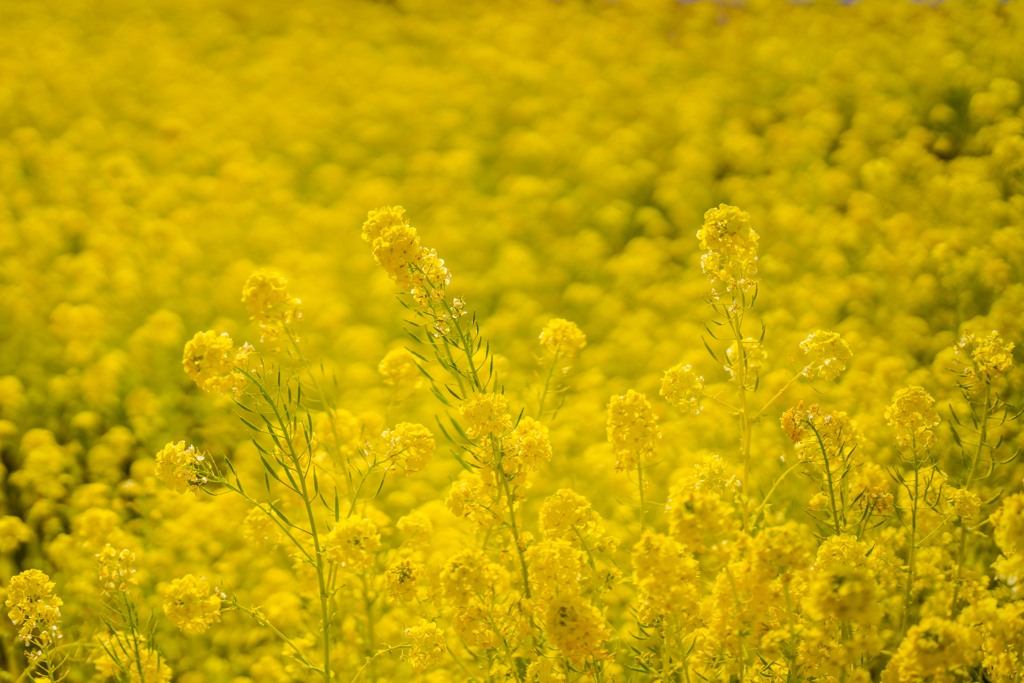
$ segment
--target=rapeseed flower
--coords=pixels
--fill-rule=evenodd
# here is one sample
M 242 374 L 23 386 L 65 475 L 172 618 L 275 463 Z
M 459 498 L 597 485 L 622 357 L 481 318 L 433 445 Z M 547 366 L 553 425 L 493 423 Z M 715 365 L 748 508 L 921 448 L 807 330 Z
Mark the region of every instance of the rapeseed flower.
M 930 450 L 935 444 L 935 437 L 932 430 L 941 422 L 934 405 L 935 401 L 929 393 L 919 386 L 910 386 L 897 391 L 885 413 L 886 420 L 895 433 L 897 444 L 901 447 L 924 451 Z
M 645 395 L 630 389 L 626 394 L 613 396 L 608 404 L 607 435 L 616 459 L 615 468 L 619 470 L 632 470 L 651 456 L 661 435 L 653 410 Z
M 560 318 L 552 318 L 544 327 L 539 336 L 540 345 L 544 351 L 553 357 L 571 361 L 586 345 L 586 337 L 577 325 L 571 321 Z
M 32 649 L 29 656 L 37 659 L 42 653 L 38 651 L 54 647 L 62 637 L 60 628 L 62 599 L 54 593 L 55 585 L 45 573 L 35 569 L 28 569 L 12 577 L 7 587 L 7 596 L 5 602 L 10 620 L 17 629 L 17 639 Z
M 372 566 L 375 561 L 377 552 L 381 547 L 380 532 L 376 525 L 368 519 L 356 517 L 350 517 L 336 524 L 327 535 L 324 541 L 324 554 L 346 571 L 358 572 Z
M 203 577 L 188 574 L 170 582 L 161 591 L 164 598 L 164 612 L 174 625 L 187 634 L 202 634 L 214 624 L 219 622 L 221 617 L 221 607 L 224 596 Z

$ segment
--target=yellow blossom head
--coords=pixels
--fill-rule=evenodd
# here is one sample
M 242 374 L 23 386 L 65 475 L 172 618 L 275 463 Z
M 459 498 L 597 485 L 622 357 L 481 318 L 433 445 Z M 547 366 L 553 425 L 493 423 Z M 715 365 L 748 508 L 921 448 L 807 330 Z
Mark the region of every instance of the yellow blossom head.
M 407 349 L 403 347 L 388 351 L 378 365 L 378 371 L 384 383 L 404 392 L 411 392 L 423 386 L 425 378 L 419 367 L 416 357 Z
M 245 364 L 251 349 L 247 344 L 236 350 L 232 338 L 225 333 L 218 335 L 211 331 L 197 332 L 184 348 L 183 363 L 186 374 L 204 391 L 211 394 L 232 397 L 238 397 L 245 385 L 247 378 L 236 368 Z
M 431 305 L 443 300 L 446 289 L 451 279 L 450 273 L 435 251 L 422 246 L 418 233 L 405 217 L 403 207 L 385 207 L 370 212 L 362 230 L 363 239 L 370 244 L 375 260 L 397 284 L 401 290 L 411 293 L 421 310 L 429 310 Z
M 550 602 L 544 615 L 544 627 L 551 642 L 574 666 L 581 667 L 605 658 L 607 654 L 603 644 L 611 637 L 611 632 L 604 617 L 596 607 L 581 596 L 568 594 L 556 598 Z
M 184 441 L 169 443 L 156 454 L 156 475 L 176 493 L 194 492 L 207 482 L 205 456 L 193 446 L 186 446 Z
M 299 308 L 300 300 L 289 294 L 287 281 L 281 274 L 268 270 L 259 270 L 250 275 L 243 287 L 242 300 L 246 305 L 252 320 L 259 325 L 263 342 L 275 342 L 284 335 L 293 334 L 289 328 L 302 317 Z
M 0 554 L 11 552 L 32 538 L 32 533 L 30 527 L 19 517 L 8 515 L 0 516 Z
M 692 365 L 680 363 L 667 370 L 663 376 L 660 394 L 683 414 L 689 413 L 698 414 L 701 410 L 700 401 L 704 394 L 705 383 L 704 378 L 693 369 Z
M 467 436 L 474 441 L 488 441 L 500 438 L 513 427 L 513 422 L 508 400 L 502 393 L 481 393 L 472 395 L 463 401 L 459 407 L 459 411 L 465 422 L 464 428 Z
M 800 343 L 800 348 L 804 354 L 806 363 L 801 374 L 806 378 L 818 377 L 829 380 L 835 379 L 846 369 L 852 356 L 848 345 L 836 332 L 817 330 Z
M 128 587 L 137 583 L 135 564 L 136 556 L 134 552 L 126 548 L 118 550 L 108 544 L 97 554 L 97 560 L 99 564 L 99 578 L 101 590 L 106 596 L 127 591 Z
M 5 604 L 8 609 L 8 615 L 18 632 L 18 640 L 30 646 L 46 649 L 55 645 L 61 638 L 59 625 L 61 616 L 60 609 L 63 601 L 53 593 L 55 585 L 46 574 L 36 569 L 28 569 L 12 577 L 7 586 L 7 596 Z
M 565 319 L 553 318 L 544 327 L 539 335 L 540 345 L 545 352 L 553 357 L 566 360 L 572 360 L 580 350 L 586 346 L 586 337 L 575 323 Z
M 372 566 L 380 546 L 380 537 L 378 528 L 368 518 L 350 517 L 340 521 L 329 533 L 324 542 L 324 553 L 331 560 L 347 571 L 360 571 Z
M 387 444 L 387 457 L 408 474 L 422 470 L 434 455 L 436 448 L 434 437 L 427 428 L 419 424 L 402 422 L 396 425 L 393 429 L 385 431 L 382 436 Z
M 758 234 L 751 227 L 749 214 L 733 206 L 722 204 L 705 212 L 703 225 L 697 233 L 700 246 L 705 252 L 701 260 L 703 271 L 710 281 L 713 297 L 718 298 L 727 293 L 737 290 L 751 291 L 756 287 L 757 259 Z
M 885 418 L 895 433 L 897 444 L 902 448 L 909 448 L 922 451 L 930 449 L 936 441 L 932 431 L 941 421 L 934 407 L 935 402 L 931 395 L 920 386 L 910 386 L 897 391 L 885 413 Z
M 406 629 L 405 634 L 409 641 L 411 647 L 409 655 L 409 660 L 414 671 L 422 671 L 441 662 L 447 651 L 443 630 L 435 623 L 421 619 L 417 624 Z
M 634 390 L 630 390 L 625 394 L 612 397 L 608 407 L 607 434 L 616 458 L 616 469 L 632 470 L 653 452 L 657 441 L 662 437 L 657 424 L 657 419 L 649 402 L 644 395 Z
M 184 632 L 190 634 L 204 633 L 212 625 L 220 621 L 221 603 L 224 596 L 203 577 L 188 574 L 172 581 L 161 590 L 164 600 L 164 610 L 171 622 Z
M 956 344 L 954 349 L 962 366 L 961 373 L 966 381 L 972 383 L 979 382 L 987 384 L 1005 375 L 1012 366 L 1014 344 L 1003 340 L 998 331 L 993 331 L 982 338 L 972 334 L 965 334 Z

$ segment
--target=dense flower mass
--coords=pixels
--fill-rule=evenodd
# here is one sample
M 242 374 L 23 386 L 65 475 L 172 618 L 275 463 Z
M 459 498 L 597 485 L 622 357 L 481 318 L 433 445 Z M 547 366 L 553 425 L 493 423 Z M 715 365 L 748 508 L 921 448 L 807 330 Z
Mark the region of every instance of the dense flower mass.
M 4 604 L 0 680 L 116 683 L 333 683 L 828 682 L 1021 681 L 1024 663 L 1024 375 L 1024 60 L 1024 3 L 1008 2 L 713 0 L 457 0 L 146 0 L 0 2 L 0 604 Z
M 184 632 L 190 634 L 201 634 L 221 619 L 221 605 L 223 597 L 207 579 L 189 574 L 171 581 L 163 590 L 164 610 L 169 620 Z
M 586 346 L 586 337 L 575 323 L 561 318 L 554 318 L 547 323 L 539 335 L 540 344 L 543 349 L 554 356 L 569 359 L 574 358 L 581 349 Z
M 661 435 L 652 407 L 644 395 L 630 389 L 626 394 L 612 397 L 608 407 L 607 434 L 616 458 L 616 469 L 631 469 L 652 453 Z
M 45 573 L 35 569 L 29 569 L 11 578 L 7 588 L 7 595 L 5 604 L 8 609 L 8 615 L 17 630 L 18 640 L 32 647 L 51 647 L 60 637 L 60 608 L 63 602 L 54 592 L 55 585 Z
M 895 432 L 897 444 L 905 448 L 927 450 L 934 446 L 935 440 L 933 429 L 940 424 L 940 418 L 934 406 L 935 400 L 926 390 L 919 386 L 910 386 L 897 391 L 885 413 L 886 420 Z

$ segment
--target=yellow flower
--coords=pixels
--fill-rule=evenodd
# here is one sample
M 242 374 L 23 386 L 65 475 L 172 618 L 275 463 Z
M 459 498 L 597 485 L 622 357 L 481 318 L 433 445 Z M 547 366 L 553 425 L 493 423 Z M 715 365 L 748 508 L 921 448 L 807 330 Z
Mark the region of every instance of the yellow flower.
M 233 340 L 226 333 L 218 335 L 211 331 L 197 332 L 184 348 L 183 365 L 186 373 L 199 388 L 208 393 L 221 396 L 236 397 L 240 394 L 246 382 L 245 376 L 235 368 L 239 365 L 243 365 L 252 348 L 247 345 L 235 350 Z
M 278 526 L 267 513 L 266 508 L 254 507 L 247 512 L 241 528 L 242 538 L 254 544 L 275 545 L 283 539 Z
M 676 618 L 685 623 L 696 615 L 698 602 L 698 564 L 675 540 L 668 536 L 646 531 L 634 547 L 632 553 L 633 579 L 638 591 L 638 618 L 642 624 L 651 624 L 660 618 Z
M 526 552 L 525 557 L 529 570 L 529 576 L 533 597 L 542 602 L 547 602 L 559 595 L 578 595 L 580 591 L 580 584 L 586 561 L 584 553 L 565 540 L 545 540 L 531 546 Z
M 966 520 L 970 520 L 978 514 L 980 510 L 982 502 L 980 496 L 966 489 L 954 488 L 948 488 L 946 492 L 947 503 L 954 513 Z
M 415 598 L 418 581 L 424 570 L 423 565 L 406 558 L 394 561 L 385 572 L 385 584 L 388 596 L 396 600 L 409 601 Z
M 612 634 L 604 618 L 596 607 L 578 595 L 563 595 L 551 601 L 544 615 L 544 626 L 551 641 L 574 666 L 581 667 L 605 658 L 607 654 L 603 646 Z
M 156 476 L 177 493 L 193 492 L 203 485 L 207 483 L 207 477 L 203 474 L 205 467 L 205 457 L 192 444 L 186 447 L 184 441 L 169 443 L 156 454 Z
M 813 573 L 803 605 L 807 615 L 816 620 L 832 618 L 842 621 L 870 625 L 878 615 L 877 586 L 873 574 L 864 567 L 855 567 L 838 565 L 821 568 Z
M 406 348 L 397 348 L 388 351 L 378 365 L 378 371 L 385 384 L 407 391 L 412 391 L 423 386 L 425 378 L 419 367 L 416 357 Z
M 7 587 L 7 596 L 5 604 L 9 610 L 7 614 L 18 631 L 18 640 L 30 646 L 45 649 L 55 645 L 61 638 L 59 625 L 61 616 L 60 609 L 63 601 L 53 593 L 55 585 L 46 574 L 36 569 L 28 569 L 12 577 Z
M 442 593 L 446 602 L 458 609 L 464 608 L 475 601 L 487 602 L 486 597 L 501 594 L 508 587 L 509 579 L 507 571 L 500 565 L 490 562 L 481 551 L 467 549 L 453 555 L 445 564 L 440 575 Z
M 223 597 L 217 589 L 211 586 L 207 579 L 189 574 L 174 580 L 162 588 L 161 592 L 164 598 L 164 611 L 170 621 L 185 633 L 194 634 L 204 633 L 212 625 L 220 621 L 221 602 Z
M 387 444 L 387 457 L 408 474 L 422 470 L 427 464 L 435 453 L 436 447 L 434 438 L 430 431 L 423 425 L 403 422 L 398 424 L 391 430 L 385 431 L 382 436 Z
M 692 365 L 680 363 L 667 370 L 663 377 L 660 393 L 669 403 L 677 408 L 682 414 L 691 413 L 698 414 L 701 410 L 700 400 L 703 396 L 705 386 L 703 376 L 698 375 L 693 369 Z
M 920 681 L 932 681 L 936 683 L 951 683 L 968 678 L 970 667 L 975 666 L 981 659 L 980 637 L 973 629 L 949 620 L 937 617 L 927 617 L 910 629 L 883 673 L 883 681 L 894 681 L 898 683 L 916 683 Z
M 422 671 L 441 662 L 446 652 L 446 647 L 443 630 L 434 623 L 421 619 L 417 625 L 407 628 L 405 634 L 411 645 L 409 660 L 414 671 Z
M 370 244 L 376 262 L 383 268 L 402 290 L 411 293 L 422 310 L 428 310 L 431 305 L 442 300 L 451 278 L 449 271 L 434 250 L 422 246 L 417 232 L 404 217 L 404 209 L 400 207 L 385 207 L 370 212 L 362 230 L 362 238 Z
M 954 347 L 956 353 L 967 357 L 962 372 L 967 381 L 990 383 L 994 380 L 1005 375 L 1013 365 L 1013 350 L 1016 345 L 1004 341 L 998 331 L 993 331 L 983 338 L 978 338 L 973 334 L 968 334 L 961 338 Z
M 757 385 L 759 372 L 767 357 L 767 353 L 760 340 L 752 337 L 745 337 L 741 343 L 735 341 L 726 349 L 726 363 L 725 368 L 732 379 L 738 383 L 742 374 L 744 386 L 751 391 Z
M 545 352 L 556 358 L 570 360 L 576 357 L 579 351 L 586 346 L 586 337 L 575 323 L 561 318 L 553 318 L 545 325 L 539 336 L 540 344 Z
M 368 518 L 350 517 L 339 522 L 329 533 L 324 541 L 324 553 L 331 560 L 338 563 L 340 567 L 357 571 L 365 569 L 373 565 L 377 551 L 380 547 L 380 536 L 377 528 Z
M 528 666 L 526 672 L 526 683 L 564 683 L 566 679 L 565 675 L 559 671 L 557 662 L 553 659 L 546 658 L 535 661 Z
M 526 475 L 537 470 L 541 464 L 550 460 L 552 456 L 552 451 L 547 427 L 541 423 L 528 416 L 524 416 L 505 440 L 505 452 L 502 458 L 502 467 L 505 474 L 513 478 L 519 488 L 524 482 Z
M 1004 554 L 1008 554 L 1024 552 L 1024 493 L 1019 493 L 1005 498 L 1000 506 L 991 516 L 990 520 L 994 528 L 994 539 L 997 545 Z
M 445 500 L 446 507 L 455 515 L 466 519 L 479 530 L 485 530 L 493 527 L 501 521 L 491 509 L 498 497 L 498 489 L 493 479 L 486 480 L 479 474 L 471 474 L 463 472 L 458 480 L 454 481 Z
M 136 559 L 135 553 L 128 549 L 117 550 L 112 546 L 107 544 L 96 557 L 99 563 L 99 578 L 101 590 L 105 595 L 110 595 L 116 592 L 125 592 L 129 586 L 137 583 L 136 571 L 134 567 Z
M 897 391 L 885 413 L 885 418 L 894 431 L 898 445 L 903 448 L 911 448 L 915 450 L 928 450 L 936 443 L 932 429 L 940 423 L 940 418 L 934 407 L 935 400 L 921 386 L 910 386 Z
M 465 428 L 466 435 L 473 441 L 498 439 L 512 428 L 513 423 L 508 400 L 502 393 L 483 393 L 470 396 L 460 404 L 459 411 L 466 423 Z
M 542 535 L 550 539 L 562 539 L 579 544 L 580 539 L 600 530 L 600 521 L 590 502 L 583 496 L 570 489 L 561 489 L 545 500 L 541 507 L 539 524 Z
M 734 206 L 720 204 L 718 208 L 708 210 L 704 216 L 704 224 L 697 232 L 700 248 L 706 251 L 701 260 L 703 271 L 711 283 L 713 297 L 717 298 L 736 289 L 751 290 L 756 286 L 757 259 L 758 234 L 750 227 L 750 215 Z
M 795 407 L 785 412 L 781 419 L 783 430 L 793 442 L 798 459 L 802 462 L 815 464 L 823 467 L 825 456 L 831 461 L 836 458 L 844 458 L 853 452 L 858 444 L 858 435 L 851 420 L 845 412 L 822 413 L 816 404 L 804 409 L 802 402 Z M 831 466 L 835 468 L 840 465 L 834 461 Z
M 807 364 L 802 371 L 803 376 L 810 378 L 815 376 L 828 380 L 836 379 L 846 368 L 852 356 L 848 345 L 836 332 L 817 330 L 800 343 L 800 347 L 804 354 Z
M 21 518 L 8 515 L 0 517 L 0 553 L 8 553 L 13 551 L 32 538 L 32 534 L 31 530 L 24 522 Z
M 635 468 L 653 453 L 656 443 L 661 437 L 656 417 L 645 395 L 630 389 L 625 395 L 613 396 L 608 407 L 607 434 L 616 458 L 616 470 L 630 470 Z
M 302 318 L 299 310 L 300 300 L 291 296 L 287 288 L 288 282 L 281 274 L 268 270 L 259 270 L 250 275 L 243 287 L 242 300 L 246 305 L 252 320 L 259 325 L 263 342 L 274 342 L 286 333 L 293 323 Z
M 424 547 L 430 544 L 433 534 L 433 525 L 429 517 L 421 512 L 413 512 L 398 519 L 396 526 L 401 533 L 404 539 L 404 545 L 415 548 Z

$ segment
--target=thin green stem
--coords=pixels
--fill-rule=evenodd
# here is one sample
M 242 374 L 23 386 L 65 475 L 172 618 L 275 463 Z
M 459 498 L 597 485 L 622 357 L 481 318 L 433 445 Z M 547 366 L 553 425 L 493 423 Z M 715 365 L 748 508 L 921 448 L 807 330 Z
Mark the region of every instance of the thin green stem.
M 787 389 L 796 381 L 801 377 L 802 373 L 798 373 L 792 377 L 780 388 L 778 392 L 769 399 L 755 414 L 752 419 L 754 423 L 761 418 L 766 411 L 774 402 L 780 398 L 785 391 Z
M 904 593 L 903 610 L 900 622 L 900 639 L 905 634 L 908 624 L 911 597 L 916 566 L 916 551 L 917 515 L 919 502 L 920 472 L 920 463 L 915 444 L 913 466 L 914 476 L 911 506 L 911 529 L 908 547 L 908 569 Z
M 981 455 L 986 445 L 987 435 L 987 426 L 991 409 L 991 384 L 986 381 L 984 402 L 980 424 L 980 429 L 978 443 L 974 452 L 970 468 L 963 488 L 969 490 L 970 486 L 973 481 Z M 961 516 L 959 527 L 960 534 L 957 556 L 957 566 L 953 593 L 950 604 L 950 618 L 955 618 L 956 611 L 962 585 L 963 567 L 966 555 L 967 528 L 964 520 Z
M 501 485 L 504 496 L 508 504 L 510 525 L 523 579 L 524 589 L 524 594 L 527 599 L 531 599 L 532 595 L 529 580 L 528 568 L 525 559 L 525 554 L 521 544 L 519 531 L 515 511 L 515 505 L 507 477 L 499 462 L 496 474 Z

